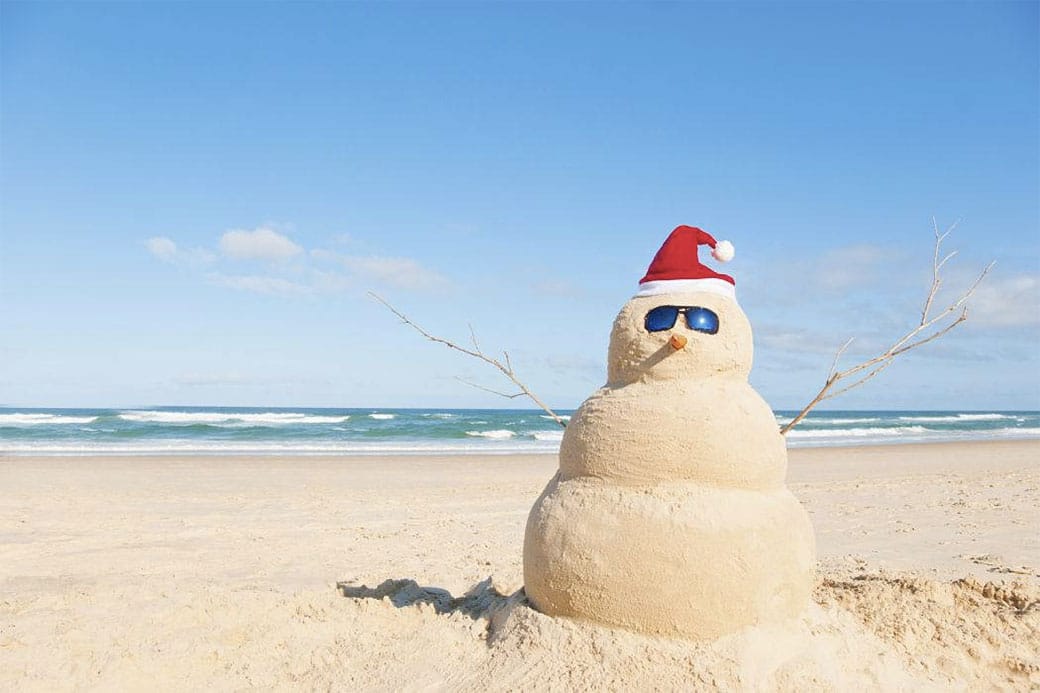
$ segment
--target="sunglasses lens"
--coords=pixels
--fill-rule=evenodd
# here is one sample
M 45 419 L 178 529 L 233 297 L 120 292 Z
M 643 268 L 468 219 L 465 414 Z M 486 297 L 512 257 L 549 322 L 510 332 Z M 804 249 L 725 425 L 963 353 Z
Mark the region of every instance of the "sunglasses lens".
M 647 331 L 652 332 L 660 331 L 670 329 L 674 326 L 677 319 L 679 310 L 674 306 L 659 306 L 649 311 L 646 316 L 645 321 L 645 327 Z
M 686 310 L 686 320 L 689 328 L 699 332 L 710 334 L 717 334 L 719 327 L 719 320 L 717 314 L 708 309 L 699 307 Z

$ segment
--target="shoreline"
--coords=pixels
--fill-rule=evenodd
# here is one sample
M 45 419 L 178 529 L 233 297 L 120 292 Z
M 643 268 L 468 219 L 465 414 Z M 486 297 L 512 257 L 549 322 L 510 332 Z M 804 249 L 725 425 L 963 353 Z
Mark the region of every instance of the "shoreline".
M 405 452 L 311 453 L 290 451 L 284 452 L 237 452 L 221 453 L 209 451 L 156 453 L 121 452 L 45 453 L 19 452 L 0 452 L 0 460 L 30 460 L 69 459 L 97 461 L 118 459 L 123 460 L 183 460 L 205 458 L 224 460 L 295 460 L 319 462 L 338 461 L 342 462 L 361 461 L 420 459 L 434 461 L 491 458 L 557 458 L 557 451 L 483 451 L 461 452 Z M 1040 437 L 986 438 L 938 441 L 887 441 L 787 447 L 789 458 L 818 457 L 834 452 L 844 453 L 853 451 L 856 456 L 873 454 L 879 457 L 901 456 L 918 452 L 949 450 L 960 448 L 980 450 L 991 446 L 995 450 L 1017 451 L 1029 447 L 1036 447 L 1040 452 Z

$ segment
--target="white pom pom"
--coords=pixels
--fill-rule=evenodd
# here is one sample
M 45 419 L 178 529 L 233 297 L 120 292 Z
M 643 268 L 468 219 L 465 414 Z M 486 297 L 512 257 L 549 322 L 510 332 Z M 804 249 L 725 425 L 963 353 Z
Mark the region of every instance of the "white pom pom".
M 717 260 L 721 262 L 728 262 L 733 259 L 735 252 L 734 246 L 728 241 L 717 241 L 716 247 L 712 251 L 712 256 Z

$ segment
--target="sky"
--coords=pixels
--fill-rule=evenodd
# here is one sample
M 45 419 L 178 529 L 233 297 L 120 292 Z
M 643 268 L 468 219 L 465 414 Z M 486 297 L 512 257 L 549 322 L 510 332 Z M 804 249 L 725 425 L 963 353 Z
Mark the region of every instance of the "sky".
M 459 377 L 503 391 L 510 385 L 488 366 L 421 338 L 366 294 L 375 291 L 430 332 L 468 344 L 471 329 L 488 354 L 507 350 L 521 380 L 551 405 L 571 409 L 603 383 L 610 325 L 671 228 L 688 223 L 734 243 L 737 257 L 725 267 L 756 332 L 752 384 L 776 409 L 798 409 L 817 393 L 839 345 L 855 336 L 840 365 L 865 361 L 917 325 L 932 275 L 934 231 L 958 224 L 943 246 L 960 252 L 946 265 L 936 308 L 948 306 L 992 259 L 997 262 L 970 301 L 969 319 L 942 338 L 909 353 L 862 387 L 825 404 L 832 409 L 1040 409 L 1040 188 L 1038 3 L 160 3 L 4 3 L 0 10 L 0 405 L 53 407 L 179 405 L 378 407 L 525 407 L 459 381 Z

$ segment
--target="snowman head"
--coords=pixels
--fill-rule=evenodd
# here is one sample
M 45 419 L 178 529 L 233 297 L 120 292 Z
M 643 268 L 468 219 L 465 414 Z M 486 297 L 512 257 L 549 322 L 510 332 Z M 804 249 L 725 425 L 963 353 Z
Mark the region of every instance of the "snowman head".
M 752 330 L 747 317 L 734 299 L 707 292 L 678 292 L 634 297 L 622 308 L 613 325 L 608 353 L 608 383 L 616 385 L 653 380 L 699 379 L 718 376 L 747 378 L 751 368 L 753 356 Z M 676 318 L 671 326 L 666 328 L 674 314 Z
M 608 356 L 608 382 L 618 385 L 639 381 L 693 379 L 721 376 L 746 378 L 751 368 L 753 350 L 750 324 L 736 301 L 733 277 L 716 272 L 700 264 L 697 253 L 698 245 L 710 245 L 717 260 L 727 261 L 733 257 L 733 246 L 726 241 L 718 242 L 703 230 L 682 225 L 675 229 L 658 252 L 641 282 L 639 292 L 622 309 L 614 323 Z

